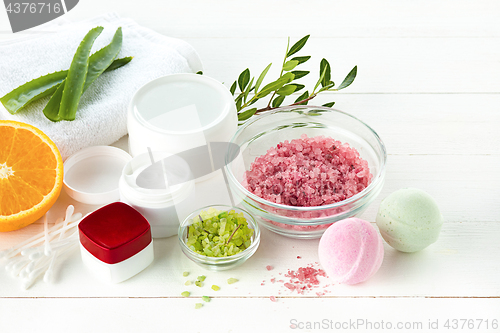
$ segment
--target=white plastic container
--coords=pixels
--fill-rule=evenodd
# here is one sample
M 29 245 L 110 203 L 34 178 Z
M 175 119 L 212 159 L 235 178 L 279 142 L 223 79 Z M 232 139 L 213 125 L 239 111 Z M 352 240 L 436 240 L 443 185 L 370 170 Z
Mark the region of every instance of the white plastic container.
M 155 79 L 142 87 L 136 92 L 129 106 L 127 123 L 129 136 L 129 150 L 132 156 L 148 152 L 148 147 L 153 151 L 164 151 L 174 154 L 192 149 L 196 147 L 205 146 L 211 142 L 229 142 L 237 129 L 237 113 L 233 97 L 227 88 L 221 83 L 207 76 L 195 74 L 174 74 Z
M 139 212 L 128 205 L 120 202 L 116 202 L 100 208 L 87 216 L 78 224 L 81 254 L 84 263 L 94 276 L 105 282 L 118 283 L 128 279 L 139 273 L 152 263 L 154 259 L 153 242 L 149 223 Z
M 128 204 L 141 213 L 150 223 L 153 237 L 158 238 L 169 237 L 177 234 L 180 223 L 194 208 L 195 198 L 195 184 L 188 165 L 181 157 L 164 152 L 152 152 L 152 153 L 141 154 L 135 157 L 125 165 L 119 183 L 120 201 Z
M 67 158 L 64 164 L 64 188 L 67 194 L 72 198 L 82 203 L 94 205 L 102 205 L 111 203 L 119 200 L 118 182 L 123 168 L 132 158 L 128 153 L 121 149 L 110 146 L 93 146 L 81 150 Z
M 153 242 L 151 242 L 147 247 L 135 255 L 119 263 L 111 264 L 106 263 L 98 259 L 94 256 L 84 247 L 80 243 L 80 247 L 82 260 L 87 267 L 93 274 L 95 276 L 102 281 L 114 283 L 120 283 L 134 276 L 151 264 L 154 259 Z

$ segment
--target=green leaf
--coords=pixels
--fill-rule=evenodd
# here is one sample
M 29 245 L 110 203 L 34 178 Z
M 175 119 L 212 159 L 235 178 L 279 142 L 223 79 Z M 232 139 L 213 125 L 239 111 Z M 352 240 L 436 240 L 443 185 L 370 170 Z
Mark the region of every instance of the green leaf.
M 311 72 L 307 71 L 294 71 L 290 72 L 293 73 L 295 77 L 294 76 L 294 80 L 300 79 L 301 78 L 309 74 Z
M 326 103 L 321 106 L 330 107 L 331 107 L 336 103 L 334 102 L 328 102 L 330 103 Z
M 338 90 L 337 91 L 345 88 L 352 84 L 357 74 L 357 66 L 355 66 L 349 73 L 343 81 L 336 90 Z
M 260 86 L 268 72 L 272 64 L 271 62 L 263 71 L 260 75 L 256 82 L 255 86 L 255 90 L 257 93 Z
M 236 103 L 237 112 L 238 111 L 242 110 L 241 109 L 242 104 L 243 100 L 242 98 L 237 98 Z M 238 97 L 243 97 L 243 94 L 242 94 Z
M 298 64 L 298 61 L 296 60 L 288 60 L 283 66 L 283 70 L 286 71 L 290 71 L 294 69 Z
M 310 56 L 302 56 L 298 57 L 295 57 L 290 60 L 297 60 L 299 65 L 306 62 L 307 61 L 312 57 Z
M 290 49 L 287 54 L 287 57 L 289 57 L 294 54 L 301 50 L 306 43 L 310 35 L 306 35 L 293 45 Z
M 244 93 L 244 101 L 246 102 L 248 95 L 252 88 L 252 83 L 253 85 L 254 78 L 252 78 L 246 89 Z
M 290 85 L 294 85 L 296 88 L 294 92 L 297 92 L 303 89 L 305 86 L 301 84 L 292 84 Z
M 295 79 L 295 75 L 293 73 L 289 72 L 287 73 L 286 73 L 279 79 L 282 79 L 286 81 L 286 83 L 289 83 Z
M 238 121 L 243 121 L 248 119 L 256 113 L 257 109 L 258 108 L 252 108 L 247 110 L 246 110 L 238 114 Z
M 248 68 L 247 68 L 239 75 L 238 82 L 239 87 L 241 92 L 243 92 L 245 89 L 250 79 L 250 72 Z
M 294 74 L 290 72 L 288 72 L 281 77 L 277 80 L 266 85 L 257 95 L 258 99 L 266 96 L 270 93 L 274 91 L 278 90 L 286 84 L 290 83 L 294 78 Z
M 283 102 L 286 96 L 277 96 L 272 102 L 272 107 L 277 108 L 275 107 L 279 107 Z
M 333 81 L 329 81 L 329 83 L 327 85 L 322 87 L 318 92 L 326 91 L 329 90 L 335 86 L 333 85 L 335 85 Z
M 288 85 L 284 86 L 275 92 L 279 95 L 282 96 L 286 96 L 290 95 L 294 92 L 296 88 L 295 85 Z
M 309 95 L 308 91 L 306 91 L 296 99 L 294 103 L 297 103 L 303 100 L 308 98 L 309 96 Z M 305 105 L 309 102 L 307 101 L 303 103 L 298 104 L 301 105 Z
M 234 95 L 235 92 L 237 87 L 237 81 L 234 81 L 234 82 L 231 87 L 230 89 L 231 95 Z
M 329 85 L 331 76 L 331 69 L 330 65 L 326 59 L 324 58 L 323 58 L 320 63 L 320 75 L 324 70 L 325 72 L 325 73 L 321 82 L 322 87 Z
M 325 66 L 321 72 L 320 78 L 318 80 L 313 90 L 314 93 L 316 90 L 323 81 L 327 69 L 326 66 Z
M 197 72 L 196 73 L 196 74 L 203 75 L 203 71 L 199 71 Z

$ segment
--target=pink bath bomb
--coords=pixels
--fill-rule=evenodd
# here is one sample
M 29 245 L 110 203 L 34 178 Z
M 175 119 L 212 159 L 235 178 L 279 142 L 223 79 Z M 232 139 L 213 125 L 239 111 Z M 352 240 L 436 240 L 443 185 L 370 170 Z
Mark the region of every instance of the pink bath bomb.
M 356 218 L 349 218 L 337 222 L 331 225 L 325 232 L 321 238 L 319 245 L 319 259 L 321 264 L 328 275 L 335 283 L 356 284 L 365 281 L 374 275 L 380 267 L 383 259 L 384 253 L 382 239 L 373 226 L 369 222 Z

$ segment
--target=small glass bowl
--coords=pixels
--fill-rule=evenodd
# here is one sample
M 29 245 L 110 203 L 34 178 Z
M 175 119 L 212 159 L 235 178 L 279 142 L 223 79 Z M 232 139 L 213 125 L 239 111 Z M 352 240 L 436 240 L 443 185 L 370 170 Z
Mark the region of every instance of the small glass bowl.
M 375 131 L 358 119 L 344 112 L 327 107 L 305 106 L 281 107 L 251 119 L 241 126 L 230 142 L 240 147 L 238 152 L 228 150 L 226 154 L 226 162 L 225 169 L 232 194 L 239 201 L 241 205 L 259 219 L 263 226 L 274 232 L 288 237 L 309 239 L 321 237 L 323 233 L 332 223 L 346 218 L 360 215 L 378 195 L 383 187 L 385 175 L 385 168 L 387 156 L 385 146 Z M 281 142 L 300 138 L 303 133 L 310 137 L 323 135 L 348 144 L 359 152 L 361 158 L 367 161 L 372 175 L 371 183 L 363 190 L 350 198 L 336 203 L 321 206 L 301 207 L 278 204 L 261 198 L 247 190 L 244 185 L 247 170 L 257 157 L 265 154 L 267 150 Z
M 242 264 L 256 252 L 260 242 L 260 230 L 258 224 L 250 213 L 240 208 L 223 205 L 213 205 L 204 207 L 198 209 L 189 215 L 180 225 L 178 235 L 179 243 L 184 254 L 191 260 L 203 268 L 213 271 L 219 271 L 231 269 Z M 248 248 L 241 252 L 227 257 L 212 257 L 201 255 L 193 251 L 186 245 L 187 237 L 187 229 L 192 223 L 194 217 L 204 210 L 208 210 L 209 208 L 213 208 L 226 211 L 233 210 L 244 215 L 248 223 L 248 227 L 254 230 L 251 240 L 251 244 Z

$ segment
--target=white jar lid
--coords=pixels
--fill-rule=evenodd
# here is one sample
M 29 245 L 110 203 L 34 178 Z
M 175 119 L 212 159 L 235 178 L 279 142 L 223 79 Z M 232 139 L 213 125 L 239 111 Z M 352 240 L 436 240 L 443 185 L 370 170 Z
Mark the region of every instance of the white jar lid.
M 67 194 L 72 198 L 82 203 L 96 205 L 101 205 L 119 201 L 119 181 L 123 168 L 132 157 L 128 153 L 121 149 L 110 146 L 96 146 L 86 148 L 70 156 L 64 163 L 64 188 Z
M 211 142 L 228 142 L 237 130 L 237 115 L 235 103 L 232 94 L 223 84 L 212 78 L 202 75 L 184 73 L 169 75 L 155 79 L 146 84 L 137 91 L 130 102 L 127 123 L 129 135 L 129 151 L 133 157 L 148 152 L 148 148 L 154 151 L 164 151 L 175 154 L 189 150 L 196 147 L 205 146 Z

